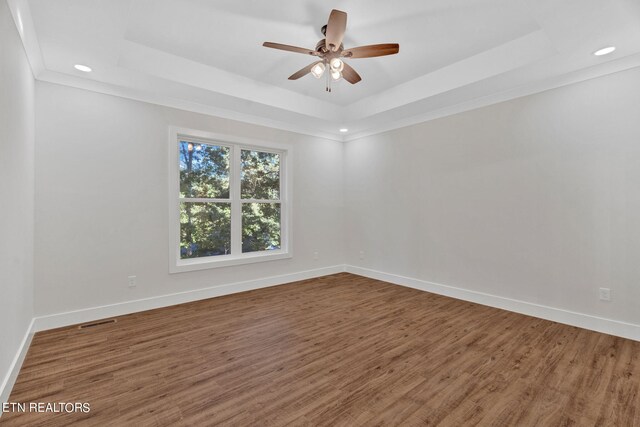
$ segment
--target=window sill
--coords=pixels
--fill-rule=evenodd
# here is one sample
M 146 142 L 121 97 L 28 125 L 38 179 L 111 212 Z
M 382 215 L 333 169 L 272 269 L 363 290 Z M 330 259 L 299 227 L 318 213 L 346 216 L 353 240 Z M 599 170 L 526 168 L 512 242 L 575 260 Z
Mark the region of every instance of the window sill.
M 187 259 L 175 261 L 170 265 L 170 273 L 177 273 L 224 267 L 270 261 L 291 258 L 291 253 L 280 251 L 274 251 L 267 253 L 259 253 L 247 254 L 239 256 L 224 255 L 213 257 Z

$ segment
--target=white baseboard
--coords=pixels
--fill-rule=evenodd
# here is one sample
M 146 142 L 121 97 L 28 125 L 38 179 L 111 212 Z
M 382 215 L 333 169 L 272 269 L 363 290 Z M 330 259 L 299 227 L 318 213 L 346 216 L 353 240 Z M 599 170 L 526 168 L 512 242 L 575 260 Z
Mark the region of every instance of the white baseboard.
M 284 284 L 342 272 L 346 272 L 420 290 L 553 321 L 626 338 L 640 341 L 640 325 L 627 323 L 595 316 L 469 290 L 402 276 L 350 265 L 337 265 L 328 267 L 259 279 L 229 284 L 137 300 L 38 317 L 33 319 L 0 389 L 1 402 L 6 402 L 12 389 L 34 333 L 40 331 L 158 308 L 251 290 Z
M 634 340 L 640 341 L 640 325 L 595 316 L 508 298 L 421 280 L 350 265 L 345 265 L 345 271 L 354 274 L 395 284 L 437 294 L 506 310 L 539 318 Z
M 35 332 L 117 316 L 220 296 L 299 281 L 346 271 L 354 274 L 420 290 L 493 307 L 613 335 L 640 341 L 640 325 L 620 321 L 533 303 L 445 285 L 350 265 L 336 265 L 328 267 L 259 279 L 154 297 L 44 316 L 33 319 L 31 326 L 20 351 L 26 353 L 28 346 L 24 346 Z M 17 355 L 14 364 L 20 366 L 22 362 Z M 6 377 L 3 388 L 10 377 Z
M 34 328 L 36 332 L 93 321 L 110 317 L 118 316 L 200 300 L 246 291 L 289 283 L 337 273 L 344 272 L 344 265 L 337 265 L 328 267 L 275 276 L 253 280 L 222 285 L 160 296 L 95 307 L 73 311 L 54 314 L 35 318 Z
M 15 356 L 0 386 L 0 403 L 4 403 L 8 402 L 12 390 L 30 345 L 34 332 L 34 319 L 32 319 Z M 2 415 L 2 411 L 0 411 L 0 416 Z

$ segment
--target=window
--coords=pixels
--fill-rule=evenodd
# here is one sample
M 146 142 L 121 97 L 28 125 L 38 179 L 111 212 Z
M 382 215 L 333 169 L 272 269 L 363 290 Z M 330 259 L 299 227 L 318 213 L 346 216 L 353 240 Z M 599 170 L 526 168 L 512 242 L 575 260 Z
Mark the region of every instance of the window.
M 170 140 L 170 216 L 172 223 L 170 227 L 170 272 L 178 272 L 233 265 L 291 257 L 290 249 L 289 210 L 287 172 L 292 150 L 284 146 L 182 129 L 172 129 Z

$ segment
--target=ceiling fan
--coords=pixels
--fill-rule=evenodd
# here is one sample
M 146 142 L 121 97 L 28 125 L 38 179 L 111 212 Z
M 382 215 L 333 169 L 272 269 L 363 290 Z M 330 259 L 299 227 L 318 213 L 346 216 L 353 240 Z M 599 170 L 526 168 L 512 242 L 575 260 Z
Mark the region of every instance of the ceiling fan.
M 262 43 L 264 47 L 272 48 L 315 56 L 318 60 L 294 73 L 288 79 L 296 80 L 310 73 L 319 80 L 328 69 L 326 90 L 331 93 L 331 81 L 337 81 L 343 78 L 351 84 L 355 84 L 362 80 L 360 76 L 351 66 L 344 62 L 343 58 L 368 58 L 395 54 L 399 52 L 399 45 L 394 43 L 370 45 L 345 49 L 342 43 L 347 24 L 347 13 L 335 9 L 331 11 L 327 25 L 323 26 L 321 30 L 325 38 L 319 41 L 314 50 L 293 46 L 269 42 Z

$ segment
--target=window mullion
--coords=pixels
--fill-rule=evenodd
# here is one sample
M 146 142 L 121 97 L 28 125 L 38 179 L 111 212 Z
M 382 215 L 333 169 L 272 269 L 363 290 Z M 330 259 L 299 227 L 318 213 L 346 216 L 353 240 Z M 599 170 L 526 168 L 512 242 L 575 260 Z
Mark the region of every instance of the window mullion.
M 196 203 L 230 203 L 230 199 L 205 198 L 179 198 L 179 202 Z
M 232 255 L 242 255 L 242 215 L 241 192 L 241 150 L 236 145 L 232 150 L 231 178 L 231 186 L 230 190 L 231 202 L 231 251 Z
M 242 203 L 262 203 L 266 204 L 269 203 L 273 204 L 277 204 L 281 203 L 281 199 L 244 199 L 243 198 Z
M 280 219 L 281 249 L 287 251 L 289 250 L 288 245 L 289 238 L 288 237 L 289 230 L 288 223 L 288 214 L 287 207 L 283 201 L 287 201 L 288 199 L 286 195 L 287 190 L 286 183 L 287 183 L 285 174 L 289 172 L 283 166 L 286 162 L 286 153 L 280 155 L 279 184 Z

